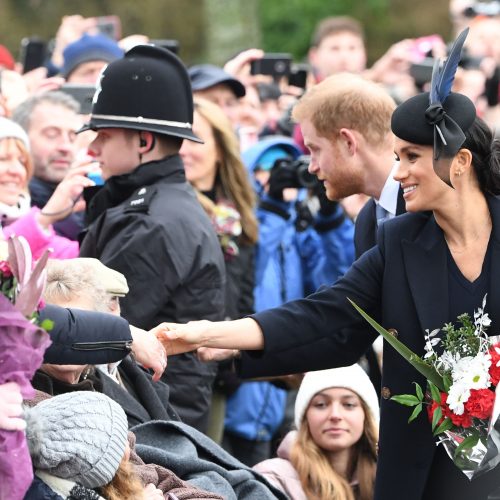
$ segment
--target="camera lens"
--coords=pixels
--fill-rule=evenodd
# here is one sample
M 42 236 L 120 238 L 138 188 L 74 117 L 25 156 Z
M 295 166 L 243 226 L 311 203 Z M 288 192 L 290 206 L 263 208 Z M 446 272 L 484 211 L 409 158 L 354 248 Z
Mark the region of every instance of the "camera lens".
M 308 168 L 310 162 L 302 162 L 298 165 L 296 173 L 299 185 L 305 188 L 310 188 L 314 187 L 317 183 L 317 177 L 313 174 L 309 173 Z

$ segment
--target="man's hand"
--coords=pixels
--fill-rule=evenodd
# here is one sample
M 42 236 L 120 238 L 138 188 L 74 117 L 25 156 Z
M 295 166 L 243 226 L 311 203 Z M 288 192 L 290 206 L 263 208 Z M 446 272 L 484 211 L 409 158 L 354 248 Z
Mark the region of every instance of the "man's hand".
M 159 381 L 167 365 L 167 359 L 165 350 L 162 344 L 157 337 L 157 327 L 149 331 L 142 330 L 131 325 L 130 326 L 131 332 L 133 340 L 132 345 L 132 351 L 135 357 L 136 361 L 146 368 L 151 368 L 154 372 L 153 381 Z
M 0 429 L 11 431 L 24 430 L 26 427 L 26 423 L 22 416 L 23 412 L 22 405 L 23 398 L 22 397 L 20 388 L 18 384 L 14 382 L 9 382 L 4 384 L 0 384 Z
M 57 186 L 54 192 L 42 210 L 37 215 L 37 220 L 44 228 L 48 228 L 52 224 L 65 218 L 73 212 L 77 212 L 85 209 L 85 203 L 81 196 L 85 187 L 95 186 L 95 182 L 88 178 L 87 174 L 94 170 L 98 169 L 98 163 L 85 160 L 81 163 L 76 163 L 68 172 L 64 178 Z

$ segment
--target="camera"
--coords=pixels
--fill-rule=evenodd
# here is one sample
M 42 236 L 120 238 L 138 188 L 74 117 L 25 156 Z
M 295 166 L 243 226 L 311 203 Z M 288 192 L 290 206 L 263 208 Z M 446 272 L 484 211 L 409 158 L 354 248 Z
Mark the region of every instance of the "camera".
M 308 73 L 310 69 L 308 65 L 304 64 L 293 64 L 291 67 L 289 76 L 288 77 L 288 83 L 290 86 L 294 86 L 302 89 L 306 88 Z
M 251 63 L 250 73 L 253 75 L 259 74 L 272 76 L 276 80 L 289 75 L 290 71 L 292 58 L 290 54 L 286 53 L 267 53 L 261 59 L 253 60 Z
M 180 44 L 178 40 L 172 39 L 150 39 L 149 43 L 166 49 L 172 52 L 178 56 L 179 52 Z
M 309 172 L 308 169 L 310 162 L 310 156 L 306 155 L 303 155 L 294 160 L 290 159 L 277 159 L 273 166 L 273 169 L 281 169 L 287 173 L 288 185 L 285 187 L 298 188 L 305 188 L 309 189 L 313 188 L 319 184 L 317 177 Z

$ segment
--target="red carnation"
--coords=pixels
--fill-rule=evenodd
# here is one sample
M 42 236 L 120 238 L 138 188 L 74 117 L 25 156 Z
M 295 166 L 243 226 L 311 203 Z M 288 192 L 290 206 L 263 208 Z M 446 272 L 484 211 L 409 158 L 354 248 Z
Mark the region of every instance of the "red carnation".
M 492 413 L 495 397 L 495 393 L 488 389 L 472 389 L 469 399 L 465 404 L 465 412 L 467 412 L 473 417 L 481 419 L 486 419 L 490 417 Z
M 489 371 L 489 376 L 490 374 L 492 384 L 496 387 L 500 380 L 500 342 L 490 347 L 489 352 L 491 356 L 491 365 Z
M 432 422 L 433 417 L 434 413 L 438 407 L 441 407 L 443 415 L 443 417 L 439 420 L 438 425 L 440 425 L 446 416 L 449 416 L 445 413 L 448 412 L 449 414 L 449 411 L 446 404 L 447 394 L 443 392 L 441 392 L 441 404 L 439 404 L 435 401 L 431 399 L 431 404 L 427 407 L 428 417 L 430 422 Z

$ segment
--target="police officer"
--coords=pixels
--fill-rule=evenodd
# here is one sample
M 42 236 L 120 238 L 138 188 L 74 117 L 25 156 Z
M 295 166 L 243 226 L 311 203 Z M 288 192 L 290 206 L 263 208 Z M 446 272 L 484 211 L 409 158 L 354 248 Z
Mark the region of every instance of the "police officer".
M 192 133 L 193 103 L 190 83 L 184 64 L 172 52 L 150 45 L 139 45 L 127 52 L 124 57 L 109 64 L 102 74 L 94 99 L 90 121 L 79 132 L 91 129 L 98 133 L 88 149 L 100 164 L 105 185 L 89 200 L 87 207 L 87 230 L 81 245 L 81 255 L 96 258 L 126 276 L 130 289 L 122 304 L 122 315 L 134 325 L 148 329 L 162 322 L 184 322 L 197 319 L 222 319 L 224 304 L 224 263 L 217 237 L 210 222 L 185 178 L 184 167 L 178 153 L 183 140 L 202 141 Z M 185 422 L 201 430 L 205 430 L 215 366 L 199 362 L 194 354 L 170 357 L 166 380 L 171 389 L 170 401 Z

